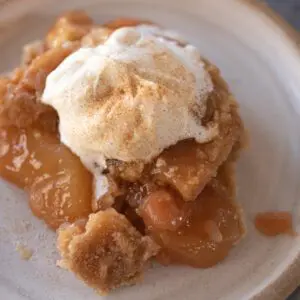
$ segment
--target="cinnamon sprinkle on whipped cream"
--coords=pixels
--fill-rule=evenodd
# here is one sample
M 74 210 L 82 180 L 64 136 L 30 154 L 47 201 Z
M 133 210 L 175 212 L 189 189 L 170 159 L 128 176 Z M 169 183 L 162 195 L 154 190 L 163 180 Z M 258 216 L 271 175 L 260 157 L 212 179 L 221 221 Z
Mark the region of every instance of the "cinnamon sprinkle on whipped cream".
M 69 56 L 47 77 L 46 86 L 42 98 L 43 102 L 53 107 L 59 113 L 61 140 L 88 165 L 95 162 L 104 168 L 106 159 L 117 159 L 123 161 L 134 161 L 139 160 L 147 162 L 157 156 L 166 148 L 184 139 L 193 138 L 200 143 L 207 142 L 213 139 L 219 131 L 216 125 L 202 125 L 201 120 L 206 111 L 206 99 L 213 89 L 211 78 L 205 69 L 204 64 L 198 51 L 194 46 L 188 45 L 183 46 L 172 39 L 165 36 L 165 32 L 157 28 L 153 31 L 142 26 L 134 28 L 121 28 L 112 33 L 105 43 L 94 48 L 82 48 Z

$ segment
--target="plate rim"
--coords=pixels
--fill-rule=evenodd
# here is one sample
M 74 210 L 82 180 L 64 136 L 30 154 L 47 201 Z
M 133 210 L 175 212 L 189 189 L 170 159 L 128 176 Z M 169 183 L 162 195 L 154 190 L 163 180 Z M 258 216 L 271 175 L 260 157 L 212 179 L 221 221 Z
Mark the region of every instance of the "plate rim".
M 295 28 L 278 13 L 262 0 L 236 0 L 246 5 L 251 9 L 256 11 L 264 15 L 275 25 L 280 28 L 281 28 L 290 41 L 292 46 L 296 49 L 300 57 L 300 32 Z
M 299 287 L 300 281 L 298 278 L 300 278 L 300 251 L 296 257 L 291 264 L 287 266 L 286 270 L 279 275 L 273 282 L 262 288 L 260 292 L 252 297 L 252 300 L 280 300 L 285 299 L 288 297 Z M 290 24 L 266 3 L 259 0 L 237 0 L 247 6 L 258 13 L 263 15 L 269 19 L 275 26 L 281 29 L 287 38 L 291 45 L 297 52 L 300 60 L 300 33 Z

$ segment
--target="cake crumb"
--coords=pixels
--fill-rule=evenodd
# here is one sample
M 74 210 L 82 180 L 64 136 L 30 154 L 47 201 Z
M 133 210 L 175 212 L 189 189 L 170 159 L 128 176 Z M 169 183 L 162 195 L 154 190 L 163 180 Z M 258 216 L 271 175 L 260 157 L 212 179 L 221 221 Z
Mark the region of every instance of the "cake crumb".
M 16 251 L 20 254 L 21 259 L 26 260 L 32 259 L 31 258 L 33 254 L 33 250 L 29 248 L 24 245 L 20 244 L 19 243 L 16 247 Z

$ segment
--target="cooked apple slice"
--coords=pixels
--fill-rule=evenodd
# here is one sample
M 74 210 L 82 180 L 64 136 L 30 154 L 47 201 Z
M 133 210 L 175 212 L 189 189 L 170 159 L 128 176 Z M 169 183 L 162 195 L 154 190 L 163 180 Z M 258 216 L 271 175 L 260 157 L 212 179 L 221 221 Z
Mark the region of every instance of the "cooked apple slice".
M 35 215 L 41 218 L 51 227 L 55 229 L 65 222 L 72 222 L 88 216 L 92 211 L 91 205 L 92 199 L 92 176 L 85 168 L 82 164 L 79 158 L 74 155 L 68 148 L 61 144 L 56 135 L 43 132 L 37 129 L 22 130 L 14 128 L 0 129 L 0 176 L 22 188 L 30 191 L 30 205 Z
M 203 268 L 211 267 L 224 259 L 230 250 L 244 235 L 244 229 L 240 210 L 233 200 L 224 198 L 216 193 L 209 187 L 207 186 L 196 201 L 191 204 L 193 206 L 191 215 L 176 231 L 156 229 L 152 226 L 150 229 L 150 234 L 154 239 L 163 249 L 161 253 L 157 258 L 166 264 L 171 263 L 187 264 L 194 267 Z

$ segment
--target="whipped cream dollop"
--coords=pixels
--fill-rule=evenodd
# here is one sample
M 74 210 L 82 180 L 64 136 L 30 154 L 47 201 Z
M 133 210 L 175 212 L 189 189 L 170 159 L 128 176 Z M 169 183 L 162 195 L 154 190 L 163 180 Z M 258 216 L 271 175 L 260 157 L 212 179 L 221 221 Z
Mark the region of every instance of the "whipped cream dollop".
M 165 32 L 155 27 L 140 26 L 133 28 L 121 28 L 112 33 L 105 43 L 94 48 L 82 48 L 69 56 L 47 77 L 46 85 L 41 101 L 51 106 L 58 112 L 60 123 L 59 128 L 62 142 L 66 145 L 88 165 L 95 163 L 105 169 L 105 159 L 117 159 L 123 161 L 134 161 L 139 160 L 147 162 L 157 156 L 166 148 L 184 139 L 193 138 L 200 143 L 210 141 L 218 133 L 215 125 L 203 126 L 201 120 L 206 111 L 206 101 L 209 94 L 213 89 L 213 84 L 197 49 L 190 45 L 183 45 L 174 41 L 173 37 L 167 36 Z

